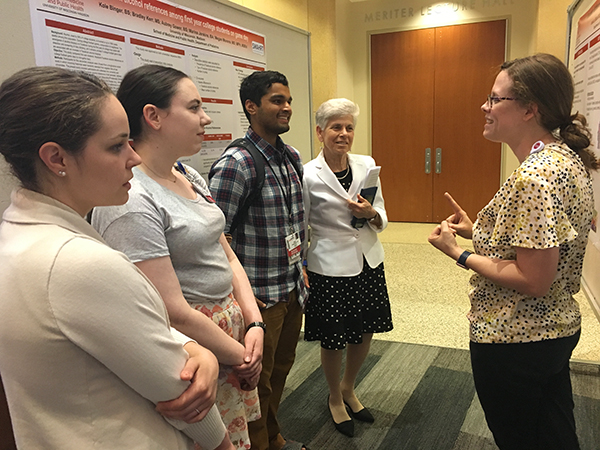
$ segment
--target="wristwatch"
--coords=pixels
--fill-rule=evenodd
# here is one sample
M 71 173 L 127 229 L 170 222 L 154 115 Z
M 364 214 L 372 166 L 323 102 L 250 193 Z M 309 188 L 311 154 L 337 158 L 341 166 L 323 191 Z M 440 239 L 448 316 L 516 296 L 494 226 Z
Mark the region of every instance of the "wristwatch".
M 372 222 L 373 221 L 378 217 L 379 213 L 377 211 L 375 215 L 375 216 L 372 217 L 367 219 L 368 222 Z
M 469 269 L 466 265 L 467 258 L 473 254 L 470 252 L 465 250 L 459 257 L 456 263 L 458 266 L 464 269 L 469 270 Z
M 266 324 L 263 322 L 256 321 L 249 324 L 246 329 L 246 333 L 251 329 L 249 328 L 258 327 L 262 328 L 265 333 L 266 333 Z

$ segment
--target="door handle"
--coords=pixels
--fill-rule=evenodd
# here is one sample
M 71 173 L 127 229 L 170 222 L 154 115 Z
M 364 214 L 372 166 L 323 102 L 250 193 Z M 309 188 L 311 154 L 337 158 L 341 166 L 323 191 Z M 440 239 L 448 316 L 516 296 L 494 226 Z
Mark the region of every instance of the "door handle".
M 431 173 L 431 148 L 426 148 L 425 151 L 425 173 L 427 174 Z
M 442 170 L 442 149 L 440 148 L 436 148 L 435 161 L 435 172 L 436 174 L 440 174 Z

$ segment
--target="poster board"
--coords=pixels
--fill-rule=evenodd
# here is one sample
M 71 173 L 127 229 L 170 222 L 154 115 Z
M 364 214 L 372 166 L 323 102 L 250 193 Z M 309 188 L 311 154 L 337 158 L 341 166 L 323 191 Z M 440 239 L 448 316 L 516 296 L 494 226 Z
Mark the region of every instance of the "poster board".
M 253 72 L 266 70 L 266 39 L 262 34 L 163 0 L 105 0 L 101 1 L 67 0 L 29 0 L 36 62 L 37 66 L 53 66 L 92 73 L 103 79 L 116 92 L 124 75 L 130 70 L 148 64 L 171 67 L 186 73 L 198 87 L 203 103 L 203 109 L 214 121 L 205 127 L 204 143 L 200 152 L 181 160 L 193 167 L 208 181 L 208 173 L 213 163 L 235 137 L 243 135 L 249 124 L 244 114 L 238 93 L 241 80 Z
M 592 150 L 600 157 L 600 0 L 577 0 L 568 8 L 567 39 L 567 65 L 573 77 L 575 88 L 575 93 L 573 109 L 585 115 L 592 135 Z M 584 287 L 600 321 L 600 224 L 597 217 L 595 224 L 590 234 L 583 271 Z M 600 173 L 592 172 L 596 211 L 600 211 Z
M 253 67 L 264 67 L 270 70 L 278 70 L 287 76 L 293 98 L 293 115 L 290 131 L 282 136 L 285 142 L 297 148 L 306 162 L 311 159 L 312 138 L 310 67 L 310 37 L 308 32 L 275 20 L 225 0 L 179 0 L 177 4 L 165 1 L 143 0 L 115 0 L 109 1 L 73 0 L 54 0 L 54 5 L 66 8 L 73 4 L 73 11 L 88 14 L 77 7 L 93 3 L 101 8 L 100 3 L 118 8 L 119 3 L 134 11 L 131 5 L 147 3 L 159 7 L 159 3 L 180 7 L 189 12 L 188 16 L 198 15 L 224 23 L 264 38 L 265 52 L 263 61 L 253 61 L 237 53 L 232 56 Z M 0 6 L 0 39 L 4 43 L 0 48 L 0 82 L 20 69 L 36 65 L 33 34 L 40 32 L 39 25 L 32 26 L 32 14 L 28 2 L 20 0 L 1 0 Z M 0 163 L 0 214 L 9 203 L 9 195 L 16 182 L 9 174 L 3 159 Z M 209 110 L 213 113 L 214 127 L 219 127 L 218 113 L 227 107 L 218 101 L 224 97 L 232 102 L 237 102 L 237 94 L 230 98 L 214 91 L 205 96 L 212 99 Z M 212 49 L 212 53 L 205 48 L 201 49 L 213 55 L 213 62 L 207 57 L 209 66 L 225 57 L 223 49 Z M 131 37 L 131 31 L 119 24 L 120 30 L 113 30 L 112 34 Z M 163 45 L 181 51 L 180 45 L 167 35 L 168 41 Z M 59 10 L 60 21 L 77 14 Z M 155 36 L 145 36 L 139 40 L 156 44 Z M 219 142 L 207 141 L 206 147 L 224 145 L 225 140 Z M 225 132 L 235 138 L 242 132 L 238 129 Z M 218 128 L 212 128 L 211 134 L 219 135 Z M 88 23 L 88 29 L 97 25 L 111 25 Z M 81 14 L 80 19 L 90 20 Z M 173 52 L 170 59 L 176 59 Z M 218 82 L 213 78 L 213 86 Z M 238 123 L 244 121 L 240 116 Z M 151 49 L 144 53 L 149 55 Z

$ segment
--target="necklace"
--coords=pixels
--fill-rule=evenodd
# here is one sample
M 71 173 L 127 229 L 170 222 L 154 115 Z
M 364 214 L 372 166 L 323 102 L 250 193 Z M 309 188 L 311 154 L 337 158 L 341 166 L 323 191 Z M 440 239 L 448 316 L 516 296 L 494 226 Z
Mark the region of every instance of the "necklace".
M 168 178 L 161 176 L 158 174 L 147 165 L 146 163 L 142 162 L 142 165 L 152 172 L 153 174 L 159 178 L 175 183 L 177 182 L 177 178 L 176 176 L 174 180 L 172 180 L 169 178 Z
M 350 168 L 349 163 L 347 167 L 347 168 L 343 176 L 338 176 L 337 173 L 333 173 L 335 174 L 337 179 L 340 180 L 345 179 L 348 174 Z

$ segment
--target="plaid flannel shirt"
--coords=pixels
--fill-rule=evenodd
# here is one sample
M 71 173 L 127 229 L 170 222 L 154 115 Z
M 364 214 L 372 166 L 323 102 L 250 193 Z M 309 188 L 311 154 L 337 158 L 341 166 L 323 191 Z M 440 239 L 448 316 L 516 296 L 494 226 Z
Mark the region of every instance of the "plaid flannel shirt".
M 302 244 L 305 245 L 304 213 L 301 174 L 297 174 L 293 166 L 287 158 L 278 164 L 284 145 L 288 148 L 301 168 L 300 155 L 293 147 L 285 145 L 278 136 L 276 149 L 249 128 L 245 137 L 253 142 L 265 157 L 265 176 L 262 194 L 248 210 L 247 217 L 232 234 L 231 245 L 247 274 L 255 295 L 269 307 L 280 301 L 287 301 L 289 292 L 297 288 L 299 302 L 303 306 L 307 296 L 307 290 L 303 280 L 301 260 L 290 266 L 288 259 L 285 239 L 292 229 L 299 232 Z M 229 233 L 232 221 L 239 209 L 254 187 L 256 174 L 253 158 L 244 148 L 235 147 L 224 152 L 211 168 L 209 175 L 209 185 L 212 196 L 225 215 L 226 219 L 225 233 Z

